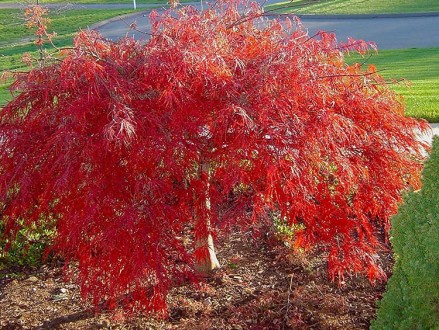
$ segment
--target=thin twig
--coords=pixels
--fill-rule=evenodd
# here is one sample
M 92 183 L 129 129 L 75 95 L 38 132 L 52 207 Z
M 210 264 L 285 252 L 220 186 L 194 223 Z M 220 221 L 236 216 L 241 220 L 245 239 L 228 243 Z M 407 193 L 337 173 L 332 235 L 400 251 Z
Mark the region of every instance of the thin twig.
M 286 309 L 284 317 L 285 321 L 288 321 L 288 316 L 290 309 L 291 304 L 290 299 L 292 291 L 293 276 L 291 274 L 290 276 L 290 284 L 288 293 Z

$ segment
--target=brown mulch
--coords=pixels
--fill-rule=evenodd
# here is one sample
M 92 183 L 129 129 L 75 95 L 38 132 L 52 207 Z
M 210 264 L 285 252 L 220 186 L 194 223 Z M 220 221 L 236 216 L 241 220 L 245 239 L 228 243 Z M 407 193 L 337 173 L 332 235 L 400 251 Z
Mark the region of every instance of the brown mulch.
M 223 267 L 210 278 L 201 283 L 197 288 L 188 285 L 175 288 L 168 295 L 169 317 L 164 320 L 141 317 L 127 319 L 121 314 L 95 314 L 92 308 L 81 300 L 77 285 L 63 281 L 62 268 L 45 266 L 35 270 L 6 269 L 0 272 L 0 330 L 23 329 L 225 329 L 254 329 L 367 329 L 376 312 L 376 302 L 380 299 L 385 288 L 385 283 L 379 283 L 374 286 L 362 277 L 348 278 L 342 287 L 329 281 L 324 256 L 316 251 L 306 254 L 294 254 L 282 243 L 271 238 L 258 243 L 250 238 L 235 234 L 228 238 L 227 243 L 219 244 L 218 258 Z M 386 252 L 382 254 L 388 276 L 393 263 L 391 252 Z

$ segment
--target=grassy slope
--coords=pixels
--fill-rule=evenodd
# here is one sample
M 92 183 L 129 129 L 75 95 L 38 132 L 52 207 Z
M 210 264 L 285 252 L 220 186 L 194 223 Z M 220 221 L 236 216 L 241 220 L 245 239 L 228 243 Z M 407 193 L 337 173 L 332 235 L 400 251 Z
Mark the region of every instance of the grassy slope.
M 439 11 L 439 1 L 435 0 L 348 0 L 295 0 L 291 1 L 282 1 L 275 5 L 266 6 L 266 10 L 279 8 L 279 11 L 287 13 L 310 14 L 361 14 L 400 13 L 437 12 Z
M 419 118 L 424 118 L 432 122 L 439 122 L 439 95 L 437 91 L 439 90 L 439 48 L 426 48 L 416 49 L 391 50 L 380 51 L 377 55 L 373 54 L 371 58 L 366 62 L 375 64 L 380 72 L 385 78 L 398 80 L 402 78 L 406 79 L 409 84 L 403 82 L 393 84 L 392 87 L 397 93 L 404 95 L 407 107 L 407 115 Z M 348 62 L 359 61 L 363 62 L 366 59 L 361 59 L 357 56 L 348 57 Z

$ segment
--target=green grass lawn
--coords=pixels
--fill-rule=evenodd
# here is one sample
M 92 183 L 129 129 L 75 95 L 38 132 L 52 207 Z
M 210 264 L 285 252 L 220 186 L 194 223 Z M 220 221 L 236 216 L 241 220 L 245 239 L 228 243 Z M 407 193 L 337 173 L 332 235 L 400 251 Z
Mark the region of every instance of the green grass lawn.
M 425 48 L 415 49 L 391 50 L 386 50 L 380 51 L 377 55 L 373 54 L 366 62 L 376 65 L 382 76 L 389 79 L 396 79 L 405 78 L 405 82 L 391 84 L 391 88 L 398 93 L 404 95 L 407 109 L 407 115 L 419 118 L 424 118 L 431 122 L 439 122 L 439 48 Z M 353 56 L 349 58 L 347 62 L 360 61 L 359 56 Z M 361 63 L 365 60 L 366 59 L 361 59 Z
M 369 14 L 392 13 L 408 13 L 431 12 L 439 12 L 439 0 L 294 0 L 292 1 L 282 1 L 273 5 L 266 6 L 266 10 L 272 10 L 277 8 L 281 13 L 314 14 Z

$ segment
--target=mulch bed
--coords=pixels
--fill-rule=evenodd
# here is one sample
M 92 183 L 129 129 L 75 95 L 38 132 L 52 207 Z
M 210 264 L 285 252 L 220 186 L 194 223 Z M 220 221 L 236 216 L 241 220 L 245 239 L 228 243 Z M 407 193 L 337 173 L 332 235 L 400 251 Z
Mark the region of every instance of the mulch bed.
M 90 306 L 81 300 L 78 287 L 73 283 L 64 281 L 61 267 L 43 265 L 40 269 L 5 269 L 0 272 L 0 329 L 201 329 L 254 329 L 368 329 L 371 321 L 376 316 L 376 302 L 380 299 L 385 288 L 385 283 L 370 284 L 364 277 L 351 277 L 340 287 L 328 279 L 324 254 L 316 250 L 306 254 L 295 254 L 283 243 L 271 238 L 256 241 L 244 235 L 233 234 L 222 244 L 218 244 L 218 258 L 223 267 L 196 287 L 190 284 L 172 289 L 168 297 L 168 318 L 164 320 L 137 316 L 127 319 L 120 312 L 95 314 Z M 389 276 L 393 263 L 391 251 L 381 253 L 386 272 Z

